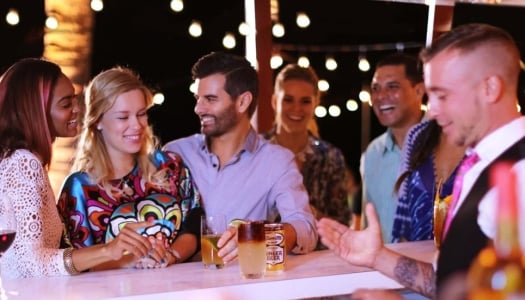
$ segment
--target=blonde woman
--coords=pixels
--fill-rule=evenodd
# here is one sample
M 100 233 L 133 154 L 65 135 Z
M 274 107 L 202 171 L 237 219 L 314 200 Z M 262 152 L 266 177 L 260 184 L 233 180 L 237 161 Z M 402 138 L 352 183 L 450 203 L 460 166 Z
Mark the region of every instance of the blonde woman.
M 350 208 L 347 201 L 347 191 L 345 170 L 346 166 L 345 159 L 340 149 L 320 138 L 314 116 L 314 110 L 320 100 L 320 92 L 317 85 L 318 78 L 313 68 L 304 68 L 294 64 L 289 64 L 282 69 L 276 77 L 274 93 L 272 99 L 272 105 L 275 111 L 275 126 L 273 130 L 265 135 L 267 139 L 288 149 L 294 153 L 297 164 L 303 176 L 303 181 L 309 195 L 310 204 L 314 213 L 318 219 L 324 216 L 336 219 L 342 223 L 348 224 L 350 219 Z
M 132 266 L 144 268 L 164 266 L 184 261 L 196 252 L 198 248 L 200 216 L 202 212 L 200 205 L 200 195 L 194 184 L 189 170 L 177 154 L 158 150 L 156 139 L 148 122 L 148 110 L 152 105 L 152 94 L 136 73 L 127 68 L 115 67 L 96 75 L 86 89 L 86 109 L 83 127 L 73 168 L 74 172 L 66 180 L 62 188 L 58 205 L 60 213 L 66 222 L 69 241 L 74 247 L 79 248 L 109 242 L 115 238 L 124 224 L 140 221 L 155 221 L 155 224 L 140 233 L 161 242 L 166 249 L 166 256 L 159 261 L 147 258 L 137 260 L 134 256 L 125 256 L 119 261 L 99 268 Z
M 0 262 L 3 277 L 18 278 L 45 276 L 73 275 L 101 264 L 120 260 L 125 252 L 130 257 L 140 258 L 150 253 L 155 260 L 161 260 L 165 253 L 163 247 L 156 247 L 145 237 L 135 232 L 150 224 L 145 222 L 136 223 L 124 226 L 118 235 L 110 243 L 92 246 L 82 249 L 60 248 L 63 225 L 56 208 L 54 195 L 46 172 L 52 157 L 52 144 L 56 137 L 75 137 L 78 131 L 79 106 L 72 83 L 62 72 L 59 66 L 49 61 L 33 58 L 25 58 L 12 65 L 0 78 L 0 201 L 9 202 L 14 209 L 17 226 L 16 236 L 12 245 L 2 256 Z M 0 218 L 3 213 L 0 209 Z

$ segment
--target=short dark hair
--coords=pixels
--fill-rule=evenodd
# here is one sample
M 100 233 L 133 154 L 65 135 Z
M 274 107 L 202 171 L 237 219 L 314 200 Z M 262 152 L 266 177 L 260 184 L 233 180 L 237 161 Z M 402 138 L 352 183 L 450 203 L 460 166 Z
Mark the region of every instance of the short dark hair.
M 423 79 L 421 66 L 417 56 L 416 56 L 401 52 L 395 52 L 397 53 L 390 54 L 380 59 L 376 65 L 376 69 L 377 68 L 385 66 L 398 65 L 403 65 L 405 69 L 405 76 L 409 79 L 412 84 L 417 84 L 423 82 Z
M 257 71 L 255 69 L 246 58 L 234 54 L 223 52 L 212 52 L 200 58 L 192 67 L 192 77 L 194 80 L 212 75 L 218 73 L 225 75 L 226 79 L 224 89 L 234 100 L 236 98 L 241 94 L 247 91 L 252 94 L 253 99 L 248 109 L 248 114 L 251 117 L 255 111 L 257 106 L 259 90 L 259 84 Z

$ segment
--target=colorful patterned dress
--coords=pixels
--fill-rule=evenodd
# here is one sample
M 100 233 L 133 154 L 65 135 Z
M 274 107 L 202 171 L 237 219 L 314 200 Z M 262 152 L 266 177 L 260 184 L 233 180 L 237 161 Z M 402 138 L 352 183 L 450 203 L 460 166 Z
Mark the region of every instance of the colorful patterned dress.
M 112 186 L 123 192 L 108 194 L 104 188 L 94 182 L 86 172 L 76 172 L 69 175 L 64 182 L 58 202 L 58 210 L 66 225 L 66 244 L 70 244 L 77 248 L 80 248 L 107 242 L 114 238 L 124 223 L 149 220 L 160 220 L 157 225 L 163 227 L 156 231 L 162 233 L 171 243 L 178 235 L 188 232 L 198 237 L 200 233 L 201 197 L 194 183 L 189 170 L 178 155 L 172 152 L 156 151 L 152 158 L 152 163 L 160 170 L 166 169 L 170 184 L 170 189 L 159 188 L 144 180 L 137 166 L 123 178 L 111 181 Z
M 398 201 L 392 232 L 392 242 L 429 240 L 434 238 L 433 229 L 433 219 L 435 194 L 437 190 L 438 180 L 435 175 L 434 160 L 434 155 L 430 155 L 405 178 L 401 186 Z M 403 162 L 401 167 L 400 174 L 404 173 L 408 168 L 409 161 L 414 152 L 414 148 L 423 146 L 421 139 L 424 135 L 428 134 L 429 121 L 423 121 L 412 128 L 408 134 L 404 145 Z M 457 166 L 450 176 L 442 184 L 439 194 L 440 199 L 444 199 L 451 194 L 454 180 L 457 170 Z

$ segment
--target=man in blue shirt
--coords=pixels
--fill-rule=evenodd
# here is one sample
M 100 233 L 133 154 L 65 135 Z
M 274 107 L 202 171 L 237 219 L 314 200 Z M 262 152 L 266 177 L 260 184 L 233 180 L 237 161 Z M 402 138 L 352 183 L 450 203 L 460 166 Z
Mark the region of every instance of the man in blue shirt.
M 163 149 L 179 153 L 190 169 L 201 194 L 204 208 L 206 214 L 225 214 L 228 220 L 239 219 L 265 220 L 272 221 L 279 215 L 284 224 L 286 249 L 294 253 L 307 253 L 315 248 L 317 241 L 317 233 L 315 227 L 315 219 L 309 207 L 308 196 L 292 152 L 280 146 L 269 143 L 256 133 L 249 121 L 256 109 L 258 92 L 258 77 L 256 71 L 245 58 L 223 52 L 213 52 L 199 59 L 192 68 L 192 75 L 197 85 L 195 111 L 200 120 L 201 133 L 169 142 Z M 224 233 L 218 243 L 220 249 L 219 254 L 227 263 L 237 257 L 236 229 L 232 227 Z
M 401 162 L 401 149 L 406 135 L 410 128 L 422 120 L 423 114 L 421 107 L 425 90 L 422 75 L 418 67 L 418 58 L 402 53 L 395 53 L 384 58 L 377 63 L 371 86 L 371 97 L 373 110 L 380 123 L 387 128 L 386 132 L 373 140 L 362 155 L 360 169 L 363 180 L 363 203 L 372 202 L 376 208 L 380 222 L 383 241 L 389 243 L 392 239 L 392 227 L 397 204 L 397 194 L 395 190 L 395 183 L 397 179 Z

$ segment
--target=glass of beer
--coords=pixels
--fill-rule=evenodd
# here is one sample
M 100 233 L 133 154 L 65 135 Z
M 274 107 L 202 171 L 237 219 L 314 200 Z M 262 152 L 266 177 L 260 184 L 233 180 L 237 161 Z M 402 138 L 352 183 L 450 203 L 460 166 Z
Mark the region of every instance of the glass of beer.
M 217 243 L 223 233 L 226 229 L 226 217 L 223 215 L 202 215 L 201 218 L 201 251 L 202 261 L 204 265 L 207 269 L 213 266 L 217 269 L 220 269 L 224 267 L 224 263 L 221 257 L 218 256 L 219 249 Z
M 238 224 L 238 230 L 237 234 L 238 242 L 238 255 L 240 270 L 244 278 L 251 279 L 261 278 L 265 274 L 266 268 L 266 246 L 264 221 L 251 221 L 249 222 Z

